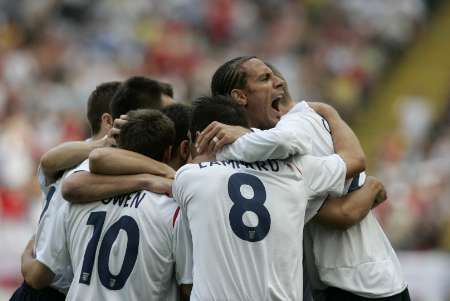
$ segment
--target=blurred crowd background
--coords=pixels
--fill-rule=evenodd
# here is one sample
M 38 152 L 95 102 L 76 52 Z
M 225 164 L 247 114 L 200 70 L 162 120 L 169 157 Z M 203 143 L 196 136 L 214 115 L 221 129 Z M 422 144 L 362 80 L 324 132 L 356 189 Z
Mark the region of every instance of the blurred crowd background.
M 123 79 L 131 75 L 147 75 L 171 83 L 174 87 L 176 101 L 188 103 L 196 97 L 207 93 L 212 74 L 219 65 L 232 57 L 250 54 L 259 56 L 277 66 L 285 76 L 295 99 L 320 100 L 334 105 L 361 137 L 371 163 L 369 172 L 381 178 L 387 187 L 389 200 L 377 209 L 379 220 L 400 256 L 414 300 L 450 300 L 450 158 L 450 66 L 444 56 L 422 86 L 408 90 L 401 80 L 412 82 L 414 77 L 425 72 L 420 65 L 405 75 L 395 75 L 415 62 L 431 65 L 437 58 L 433 50 L 448 47 L 449 33 L 441 24 L 448 24 L 450 13 L 448 1 L 430 0 L 300 0 L 137 0 L 131 1 L 109 0 L 94 1 L 86 0 L 0 0 L 0 299 L 8 297 L 11 291 L 20 281 L 20 254 L 36 224 L 42 199 L 35 175 L 40 156 L 50 148 L 64 141 L 83 139 L 89 135 L 85 114 L 87 96 L 100 82 Z M 426 38 L 435 34 L 438 47 L 418 51 L 419 60 L 407 59 L 416 47 L 434 47 Z M 445 83 L 437 87 L 438 79 L 432 76 L 445 77 Z M 390 86 L 393 92 L 386 97 L 379 91 L 388 91 Z M 371 112 L 377 112 L 378 119 L 371 118 Z

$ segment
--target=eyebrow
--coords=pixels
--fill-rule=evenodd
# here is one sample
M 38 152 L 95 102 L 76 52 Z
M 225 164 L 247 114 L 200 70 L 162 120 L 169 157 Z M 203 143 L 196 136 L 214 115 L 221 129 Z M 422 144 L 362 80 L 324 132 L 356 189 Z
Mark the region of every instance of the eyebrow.
M 270 69 L 268 70 L 263 70 L 265 71 L 257 76 L 258 79 L 266 77 L 267 75 L 271 76 L 269 75 L 273 74 L 271 70 Z

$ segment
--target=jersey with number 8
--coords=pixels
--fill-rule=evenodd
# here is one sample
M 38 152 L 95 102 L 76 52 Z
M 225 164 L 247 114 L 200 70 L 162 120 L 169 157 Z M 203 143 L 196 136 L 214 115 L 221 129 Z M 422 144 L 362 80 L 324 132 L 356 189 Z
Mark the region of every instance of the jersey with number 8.
M 194 285 L 191 295 L 191 300 L 302 300 L 302 233 L 307 200 L 313 196 L 327 192 L 342 194 L 344 190 L 345 165 L 338 155 L 328 157 L 317 158 L 310 156 L 299 157 L 284 161 L 271 160 L 263 162 L 247 163 L 231 161 L 223 162 L 206 162 L 186 165 L 178 171 L 173 187 L 174 198 L 180 205 L 187 218 L 192 235 L 194 270 Z

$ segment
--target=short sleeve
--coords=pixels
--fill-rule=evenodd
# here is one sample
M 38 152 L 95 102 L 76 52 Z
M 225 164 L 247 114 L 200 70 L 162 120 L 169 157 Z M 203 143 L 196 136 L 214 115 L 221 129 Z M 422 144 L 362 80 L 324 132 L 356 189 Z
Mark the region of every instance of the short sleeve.
M 309 199 L 307 203 L 304 222 L 305 224 L 309 222 L 319 211 L 327 198 L 327 196 L 321 196 L 311 199 Z
M 73 174 L 81 171 L 85 171 L 90 172 L 89 163 L 89 159 L 86 159 L 77 166 L 68 172 L 66 176 L 67 177 Z
M 196 164 L 186 164 L 178 170 L 175 176 L 175 179 L 172 185 L 172 193 L 173 197 L 182 209 L 186 206 L 190 199 L 190 195 L 188 191 L 195 183 L 191 181 L 192 177 L 192 173 L 196 167 L 195 168 Z
M 338 197 L 342 196 L 346 192 L 345 187 L 346 167 L 345 163 L 339 155 L 335 154 L 325 157 L 318 157 L 307 155 L 299 157 L 297 161 L 302 172 L 306 186 L 310 190 L 312 198 L 323 196 L 327 194 Z
M 37 171 L 37 176 L 39 183 L 41 191 L 46 195 L 47 195 L 49 187 L 49 185 L 47 185 L 46 177 L 43 171 L 43 169 L 41 165 L 39 164 Z
M 176 219 L 174 223 L 173 248 L 173 252 L 175 260 L 175 271 L 176 279 L 178 284 L 192 284 L 193 280 L 193 267 L 192 238 L 187 219 L 185 214 L 180 210 L 177 215 Z
M 47 244 L 36 253 L 36 259 L 48 267 L 53 273 L 58 274 L 63 274 L 66 270 L 68 265 L 70 265 L 70 258 L 68 249 L 66 241 L 65 222 L 67 219 L 70 204 L 63 204 L 59 209 L 57 213 L 54 217 L 50 226 L 51 227 L 49 239 L 47 240 Z
M 306 101 L 302 101 L 298 103 L 288 112 L 288 114 L 297 113 L 302 113 L 315 112 L 308 104 Z

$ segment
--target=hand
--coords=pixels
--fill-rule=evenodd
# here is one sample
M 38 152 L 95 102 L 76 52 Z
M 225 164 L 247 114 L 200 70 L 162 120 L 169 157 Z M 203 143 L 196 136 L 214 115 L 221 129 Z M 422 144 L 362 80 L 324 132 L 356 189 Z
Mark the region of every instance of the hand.
M 109 135 L 109 133 L 107 133 L 103 138 L 98 140 L 94 140 L 89 142 L 93 150 L 94 149 L 98 148 L 107 147 L 116 146 L 116 142 L 115 139 L 111 138 Z
M 174 180 L 163 177 L 148 174 L 144 174 L 143 190 L 147 190 L 156 193 L 162 194 L 166 194 L 167 196 L 172 197 L 172 185 L 173 181 Z
M 382 186 L 380 190 L 377 194 L 375 198 L 375 200 L 372 208 L 373 208 L 379 205 L 385 201 L 386 199 L 387 201 L 387 191 L 385 189 L 384 185 L 381 184 Z
M 379 205 L 384 202 L 387 198 L 387 193 L 385 188 L 382 182 L 376 178 L 371 176 L 368 176 L 366 180 L 366 181 L 370 182 L 370 184 L 374 185 L 376 192 L 375 198 L 372 207 L 373 208 L 377 207 Z
M 27 244 L 22 254 L 22 256 L 28 256 L 32 258 L 33 256 L 35 241 L 35 235 L 33 235 Z
M 202 153 L 206 151 L 210 152 L 215 153 L 221 149 L 227 144 L 230 144 L 237 140 L 239 137 L 251 131 L 249 129 L 238 126 L 232 126 L 220 123 L 221 122 L 214 121 L 207 126 L 202 132 L 198 134 L 197 139 L 196 145 L 198 153 Z
M 117 140 L 120 134 L 120 130 L 124 124 L 128 123 L 128 116 L 126 115 L 121 115 L 120 117 L 115 119 L 113 125 L 113 126 L 109 131 L 107 135 L 107 143 L 111 146 L 117 146 Z

